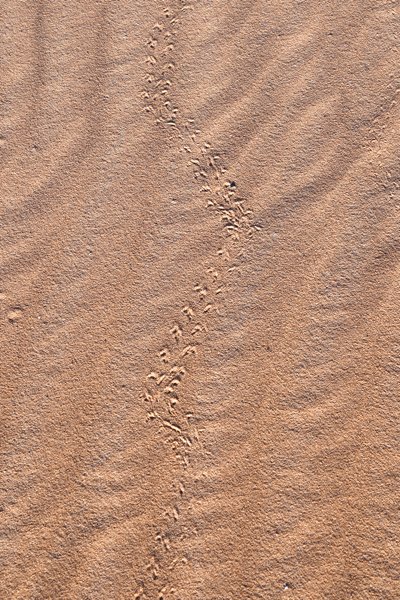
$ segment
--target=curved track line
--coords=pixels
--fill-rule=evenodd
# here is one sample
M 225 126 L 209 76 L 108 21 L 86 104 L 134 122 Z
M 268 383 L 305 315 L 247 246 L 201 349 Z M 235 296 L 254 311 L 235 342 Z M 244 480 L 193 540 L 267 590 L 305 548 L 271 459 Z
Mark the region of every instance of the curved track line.
M 222 158 L 210 141 L 204 140 L 194 120 L 183 117 L 174 101 L 174 55 L 175 43 L 182 20 L 194 8 L 191 4 L 177 0 L 171 8 L 166 8 L 154 26 L 147 42 L 148 54 L 145 61 L 148 66 L 144 88 L 141 93 L 145 112 L 152 116 L 156 124 L 175 137 L 179 152 L 183 155 L 192 178 L 197 182 L 199 197 L 207 210 L 213 211 L 221 226 L 221 243 L 213 264 L 208 267 L 201 280 L 193 283 L 193 295 L 183 306 L 175 322 L 170 324 L 167 344 L 160 347 L 153 369 L 146 376 L 141 397 L 146 407 L 147 419 L 164 438 L 181 467 L 181 477 L 176 483 L 176 500 L 166 512 L 155 539 L 155 549 L 148 565 L 148 573 L 134 595 L 135 600 L 155 597 L 159 600 L 176 599 L 178 592 L 171 583 L 171 571 L 189 561 L 179 550 L 179 540 L 185 536 L 179 530 L 179 519 L 184 507 L 187 479 L 193 453 L 201 450 L 201 439 L 193 422 L 195 406 L 191 412 L 184 411 L 182 407 L 185 380 L 190 376 L 202 346 L 206 341 L 213 315 L 220 316 L 219 307 L 246 244 L 260 227 L 253 223 L 253 212 L 247 205 L 247 200 L 239 194 L 237 183 L 226 179 Z

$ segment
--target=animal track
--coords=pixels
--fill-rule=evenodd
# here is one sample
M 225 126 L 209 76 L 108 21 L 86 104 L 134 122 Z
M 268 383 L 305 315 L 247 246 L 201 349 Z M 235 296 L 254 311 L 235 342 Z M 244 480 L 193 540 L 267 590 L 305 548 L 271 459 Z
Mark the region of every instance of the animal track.
M 148 374 L 145 380 L 142 397 L 147 407 L 147 420 L 158 425 L 158 431 L 170 447 L 176 459 L 182 468 L 182 477 L 178 483 L 174 505 L 166 511 L 164 523 L 156 535 L 154 555 L 151 559 L 148 568 L 150 575 L 149 587 L 157 580 L 159 600 L 176 597 L 176 591 L 169 582 L 168 572 L 188 562 L 187 557 L 179 555 L 177 548 L 177 524 L 184 509 L 186 489 L 184 482 L 192 453 L 201 447 L 198 430 L 192 422 L 194 414 L 185 411 L 183 399 L 185 378 L 190 376 L 196 359 L 200 354 L 215 315 L 220 316 L 219 307 L 224 296 L 230 289 L 229 278 L 237 269 L 237 260 L 243 255 L 246 243 L 261 226 L 253 224 L 253 211 L 247 207 L 247 200 L 239 195 L 237 182 L 226 177 L 227 170 L 219 153 L 209 140 L 202 140 L 201 133 L 193 119 L 183 117 L 173 98 L 175 64 L 174 57 L 175 41 L 182 18 L 193 6 L 181 0 L 176 0 L 173 7 L 166 8 L 159 20 L 153 27 L 151 35 L 147 42 L 148 54 L 144 62 L 150 67 L 145 77 L 145 86 L 141 94 L 144 103 L 143 110 L 153 116 L 155 124 L 163 128 L 175 137 L 179 153 L 185 158 L 185 162 L 198 189 L 200 201 L 204 204 L 205 209 L 213 212 L 220 223 L 223 242 L 217 252 L 213 264 L 208 266 L 201 281 L 195 282 L 193 288 L 194 298 L 188 298 L 175 322 L 169 328 L 169 339 L 157 353 L 156 364 L 162 364 L 162 369 L 155 367 Z M 143 582 L 137 598 L 146 598 L 146 586 Z

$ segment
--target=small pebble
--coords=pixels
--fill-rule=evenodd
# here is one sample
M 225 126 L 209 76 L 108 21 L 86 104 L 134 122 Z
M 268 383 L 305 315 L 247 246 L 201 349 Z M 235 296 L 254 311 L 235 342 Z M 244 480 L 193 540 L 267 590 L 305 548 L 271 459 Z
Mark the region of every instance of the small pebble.
M 7 317 L 9 322 L 14 323 L 18 321 L 21 318 L 23 310 L 19 308 L 14 308 L 8 312 Z

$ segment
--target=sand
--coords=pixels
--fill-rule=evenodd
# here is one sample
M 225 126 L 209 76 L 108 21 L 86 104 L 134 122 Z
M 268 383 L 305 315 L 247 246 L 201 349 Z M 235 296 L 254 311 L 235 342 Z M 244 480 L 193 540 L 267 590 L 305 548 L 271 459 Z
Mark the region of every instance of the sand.
M 399 564 L 398 406 L 400 361 L 399 166 L 400 127 L 399 4 L 389 0 L 198 0 L 73 0 L 3 0 L 1 10 L 1 241 L 0 245 L 1 385 L 0 599 L 9 600 L 324 600 L 394 600 L 400 597 Z

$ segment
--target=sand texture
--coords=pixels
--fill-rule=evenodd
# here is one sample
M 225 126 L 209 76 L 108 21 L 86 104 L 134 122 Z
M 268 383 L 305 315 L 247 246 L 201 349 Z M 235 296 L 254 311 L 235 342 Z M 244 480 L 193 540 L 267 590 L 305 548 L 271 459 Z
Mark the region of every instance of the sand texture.
M 0 224 L 0 401 L 0 600 L 395 600 L 400 598 L 399 539 L 400 207 L 400 3 L 389 0 L 2 0 L 0 8 Z

